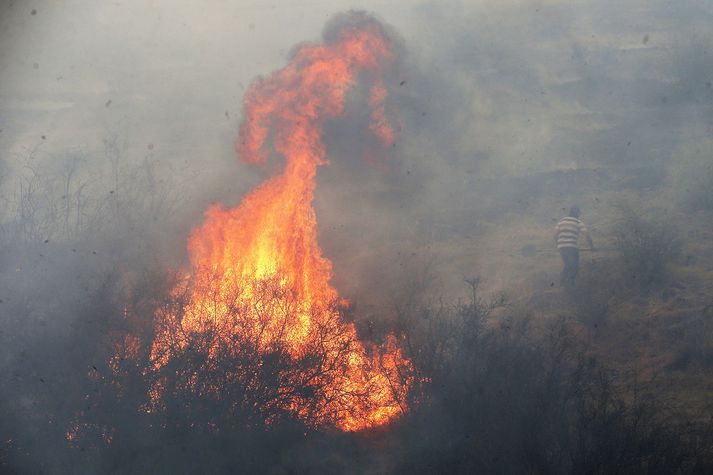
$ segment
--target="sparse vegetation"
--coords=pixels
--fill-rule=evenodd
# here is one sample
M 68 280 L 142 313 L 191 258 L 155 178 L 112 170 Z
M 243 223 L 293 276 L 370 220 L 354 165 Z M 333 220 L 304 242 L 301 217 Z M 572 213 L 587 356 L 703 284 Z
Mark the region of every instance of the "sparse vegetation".
M 333 17 L 320 43 L 313 27 L 335 6 L 322 2 L 288 2 L 272 8 L 238 0 L 204 12 L 190 2 L 151 2 L 150 7 L 78 0 L 61 8 L 8 1 L 0 8 L 3 28 L 0 145 L 0 474 L 398 474 L 713 474 L 713 141 L 708 113 L 713 99 L 710 22 L 713 2 L 545 2 L 540 9 L 520 2 L 419 2 L 370 2 L 376 14 L 354 11 Z M 562 261 L 552 230 L 573 204 L 580 207 L 594 246 L 579 236 L 579 273 L 571 285 L 557 285 Z M 404 39 L 385 22 L 407 8 Z M 289 65 L 270 74 L 281 51 Z
M 45 151 L 42 142 L 18 155 L 16 161 L 22 168 L 10 178 L 0 176 L 0 247 L 36 244 L 51 240 L 79 242 L 122 235 L 136 236 L 144 232 L 144 239 L 151 228 L 144 225 L 160 217 L 172 216 L 180 203 L 179 184 L 174 176 L 164 173 L 159 178 L 155 163 L 145 156 L 142 161 L 128 163 L 124 143 L 114 135 L 104 141 L 106 160 L 103 167 L 87 167 L 86 163 L 94 158 L 87 152 L 80 149 L 70 151 L 60 156 L 54 156 Z
M 274 352 L 256 353 L 245 347 L 225 348 L 211 371 L 201 371 L 207 360 L 204 352 L 220 342 L 218 335 L 187 335 L 193 344 L 176 346 L 173 361 L 153 372 L 146 338 L 152 330 L 142 318 L 125 318 L 125 303 L 130 300 L 134 310 L 152 311 L 159 302 L 154 298 L 172 287 L 158 274 L 147 274 L 129 287 L 117 273 L 98 290 L 83 315 L 103 315 L 94 344 L 77 355 L 72 389 L 53 410 L 54 431 L 37 435 L 51 454 L 44 466 L 49 471 L 98 470 L 104 473 L 143 473 L 158 464 L 174 473 L 192 473 L 198 470 L 229 472 L 236 466 L 252 472 L 286 473 L 291 470 L 324 473 L 379 470 L 388 473 L 650 473 L 705 472 L 713 467 L 710 437 L 705 425 L 688 424 L 662 402 L 642 396 L 637 387 L 587 354 L 564 319 L 556 321 L 543 330 L 535 327 L 531 318 L 508 306 L 505 297 L 482 298 L 477 279 L 468 280 L 469 292 L 464 301 L 453 304 L 416 299 L 399 309 L 398 327 L 417 372 L 418 385 L 410 395 L 411 411 L 386 431 L 362 435 L 318 430 L 280 410 L 275 401 L 295 392 L 320 391 L 293 378 L 322 359 L 316 353 L 299 360 Z M 14 463 L 31 467 L 31 461 L 22 458 L 28 440 L 17 439 L 19 451 L 8 452 Z M 163 386 L 159 407 L 151 408 L 147 396 L 159 380 Z M 138 294 L 129 290 L 139 283 Z M 256 385 L 243 378 L 255 378 Z
M 679 204 L 685 209 L 690 211 L 701 210 L 713 211 L 713 140 L 708 140 L 701 143 L 687 144 L 673 157 L 671 165 L 671 173 L 675 195 Z
M 640 214 L 629 208 L 624 207 L 621 212 L 621 217 L 614 230 L 615 243 L 626 269 L 628 281 L 642 288 L 648 288 L 663 281 L 666 277 L 672 263 L 679 257 L 682 250 L 683 244 L 674 226 L 666 222 L 661 218 L 651 218 Z
M 407 320 L 421 323 L 404 330 L 421 363 L 425 383 L 412 412 L 399 428 L 399 436 L 404 438 L 404 452 L 396 473 L 673 473 L 679 471 L 704 471 L 713 467 L 713 457 L 704 427 L 682 431 L 674 414 L 657 401 L 642 397 L 636 387 L 617 382 L 617 374 L 585 354 L 565 321 L 556 321 L 542 333 L 536 330 L 528 316 L 499 314 L 498 323 L 482 324 L 499 306 L 498 298 L 483 306 L 482 299 L 473 299 L 468 305 L 451 307 L 424 305 L 417 310 L 417 318 Z M 415 340 L 427 345 L 423 352 Z
M 687 315 L 687 318 L 681 322 L 675 330 L 682 338 L 682 346 L 678 351 L 675 359 L 668 368 L 677 371 L 686 371 L 695 367 L 704 371 L 710 370 L 713 366 L 713 305 L 708 305 L 701 309 L 693 311 L 691 315 Z
M 319 422 L 296 418 L 278 402 L 295 395 L 325 401 L 324 388 L 297 377 L 307 368 L 318 372 L 335 371 L 335 366 L 319 352 L 318 338 L 309 353 L 296 360 L 278 348 L 263 351 L 226 344 L 221 334 L 186 333 L 182 344 L 173 341 L 171 361 L 157 369 L 150 349 L 157 330 L 152 318 L 159 306 L 169 306 L 177 319 L 163 322 L 177 327 L 185 307 L 165 269 L 148 271 L 151 260 L 129 266 L 106 257 L 91 265 L 91 276 L 63 286 L 60 294 L 52 291 L 59 281 L 89 266 L 75 255 L 95 255 L 75 243 L 99 244 L 113 230 L 151 221 L 154 214 L 165 215 L 175 208 L 175 195 L 155 184 L 149 164 L 119 172 L 119 194 L 107 193 L 93 203 L 80 178 L 81 161 L 69 160 L 62 181 L 39 169 L 18 181 L 4 182 L 23 190 L 23 195 L 5 194 L 3 245 L 21 255 L 36 255 L 38 243 L 56 259 L 56 266 L 28 277 L 35 289 L 25 290 L 9 265 L 1 276 L 12 297 L 3 302 L 2 342 L 20 350 L 6 354 L 3 369 L 11 387 L 0 406 L 2 457 L 8 466 L 57 472 L 147 473 L 159 466 L 174 473 L 229 472 L 238 466 L 247 471 L 337 473 L 348 471 L 398 473 L 585 473 L 706 473 L 713 465 L 709 425 L 676 411 L 674 404 L 642 391 L 632 382 L 637 379 L 602 363 L 577 336 L 578 325 L 604 326 L 616 305 L 664 282 L 682 246 L 671 224 L 625 211 L 614 235 L 622 260 L 618 264 L 609 258 L 582 267 L 573 307 L 580 323 L 554 319 L 545 329 L 528 312 L 534 308 L 510 306 L 505 296 L 483 297 L 480 279 L 468 279 L 466 297 L 460 301 L 423 300 L 433 280 L 412 274 L 412 299 L 399 299 L 393 316 L 370 328 L 350 313 L 367 341 L 379 342 L 387 332 L 396 331 L 414 368 L 414 388 L 408 395 L 409 412 L 386 430 L 357 434 L 339 433 Z M 666 369 L 677 374 L 711 368 L 709 306 L 674 329 L 680 341 Z M 70 195 L 78 209 L 62 207 L 61 194 Z M 95 226 L 86 221 L 94 209 L 103 211 Z M 265 296 L 280 294 L 280 289 L 267 284 Z M 161 399 L 149 397 L 159 385 L 164 385 Z M 217 357 L 207 357 L 212 348 L 222 348 Z M 40 450 L 44 456 L 39 464 L 32 456 Z M 275 319 L 276 312 L 267 312 L 263 319 Z M 227 320 L 239 326 L 239 314 Z M 294 318 L 288 307 L 282 318 Z M 201 371 L 210 359 L 211 371 Z
M 625 290 L 628 274 L 625 267 L 618 258 L 606 257 L 586 263 L 584 271 L 578 277 L 576 289 L 568 294 L 568 298 L 573 304 L 578 322 L 591 328 L 599 328 L 607 324 L 612 309 L 618 300 L 625 299 Z

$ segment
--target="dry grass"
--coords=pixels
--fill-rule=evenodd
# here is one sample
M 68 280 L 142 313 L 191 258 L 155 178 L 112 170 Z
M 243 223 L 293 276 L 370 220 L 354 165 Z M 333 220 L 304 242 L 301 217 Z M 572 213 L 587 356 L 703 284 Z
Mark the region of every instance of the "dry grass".
M 713 391 L 713 329 L 708 337 L 691 341 L 701 323 L 701 315 L 713 302 L 713 214 L 704 211 L 692 212 L 669 211 L 666 224 L 680 231 L 684 247 L 681 257 L 672 264 L 670 278 L 649 292 L 627 287 L 615 242 L 616 217 L 623 202 L 642 214 L 657 213 L 668 204 L 669 190 L 619 191 L 537 199 L 530 203 L 527 212 L 502 214 L 498 220 L 483 225 L 469 236 L 458 236 L 432 243 L 427 250 L 437 264 L 435 269 L 445 288 L 458 289 L 463 275 L 480 275 L 486 277 L 483 287 L 486 292 L 506 291 L 516 305 L 528 310 L 542 323 L 564 317 L 574 322 L 576 334 L 593 354 L 625 375 L 635 375 L 644 390 L 657 394 L 694 417 L 710 414 Z M 583 221 L 590 227 L 597 251 L 581 253 L 578 297 L 568 294 L 558 286 L 561 260 L 554 246 L 552 235 L 554 224 L 562 214 L 562 205 L 569 206 L 570 202 L 581 203 Z M 713 319 L 713 310 L 704 318 Z M 414 252 L 427 252 L 424 247 Z

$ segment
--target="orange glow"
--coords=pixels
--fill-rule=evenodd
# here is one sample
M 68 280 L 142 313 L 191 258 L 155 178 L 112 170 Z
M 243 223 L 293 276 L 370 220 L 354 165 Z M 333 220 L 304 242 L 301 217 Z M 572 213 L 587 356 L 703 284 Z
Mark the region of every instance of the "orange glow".
M 329 370 L 305 377 L 307 383 L 319 382 L 325 389 L 316 401 L 314 394 L 289 394 L 278 405 L 314 425 L 332 425 L 348 432 L 386 424 L 405 411 L 404 400 L 411 383 L 410 362 L 402 356 L 394 336 L 389 336 L 381 348 L 360 342 L 354 324 L 344 321 L 339 310 L 345 303 L 330 284 L 332 269 L 317 243 L 316 218 L 313 203 L 317 167 L 327 163 L 322 137 L 325 121 L 343 115 L 346 95 L 360 77 L 368 77 L 373 84 L 368 104 L 372 110 L 370 132 L 389 146 L 395 135 L 385 115 L 384 102 L 387 92 L 381 70 L 393 59 L 390 40 L 378 23 L 372 20 L 344 28 L 337 39 L 326 44 L 301 46 L 287 66 L 253 83 L 245 94 L 244 115 L 237 152 L 245 163 L 261 163 L 274 151 L 284 158 L 284 169 L 247 195 L 238 207 L 229 209 L 217 204 L 206 211 L 206 221 L 191 233 L 188 243 L 191 266 L 190 274 L 173 292 L 186 297 L 179 316 L 173 308 L 159 311 L 151 357 L 157 370 L 170 363 L 174 350 L 188 345 L 185 334 L 217 334 L 228 345 L 207 347 L 209 358 L 249 343 L 262 353 L 284 348 L 294 361 L 318 349 L 326 353 Z M 159 405 L 161 387 L 154 387 L 149 397 Z

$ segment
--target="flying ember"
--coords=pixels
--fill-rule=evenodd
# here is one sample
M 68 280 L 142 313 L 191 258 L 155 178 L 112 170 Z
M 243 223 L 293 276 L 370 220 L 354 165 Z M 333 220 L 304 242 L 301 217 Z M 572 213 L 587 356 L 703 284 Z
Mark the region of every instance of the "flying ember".
M 410 362 L 403 357 L 392 335 L 380 346 L 360 342 L 354 325 L 344 320 L 341 312 L 346 304 L 331 285 L 331 262 L 322 255 L 317 239 L 313 201 L 317 168 L 328 163 L 322 138 L 325 121 L 344 115 L 347 92 L 361 80 L 369 81 L 370 132 L 387 145 L 392 142 L 395 134 L 386 118 L 384 104 L 387 94 L 383 71 L 395 57 L 392 42 L 382 26 L 372 18 L 356 14 L 334 36 L 321 44 L 300 46 L 286 67 L 254 82 L 246 92 L 237 152 L 240 160 L 249 163 L 263 162 L 274 152 L 284 158 L 284 168 L 245 197 L 238 207 L 229 209 L 217 204 L 206 211 L 206 221 L 192 232 L 187 243 L 192 267 L 185 280 L 174 288 L 174 294 L 183 296 L 181 308 L 168 307 L 157 312 L 156 336 L 151 349 L 155 370 L 168 366 L 177 348 L 203 344 L 209 362 L 226 353 L 238 355 L 248 351 L 262 358 L 258 369 L 234 368 L 234 380 L 250 390 L 266 382 L 245 372 L 263 372 L 276 353 L 292 362 L 270 372 L 279 396 L 270 399 L 265 415 L 267 422 L 276 411 L 288 411 L 312 426 L 335 426 L 348 432 L 383 425 L 403 414 L 410 383 Z M 151 393 L 152 402 L 159 406 L 163 389 L 158 382 Z M 219 383 L 205 392 L 221 392 Z M 209 334 L 212 338 L 194 338 Z

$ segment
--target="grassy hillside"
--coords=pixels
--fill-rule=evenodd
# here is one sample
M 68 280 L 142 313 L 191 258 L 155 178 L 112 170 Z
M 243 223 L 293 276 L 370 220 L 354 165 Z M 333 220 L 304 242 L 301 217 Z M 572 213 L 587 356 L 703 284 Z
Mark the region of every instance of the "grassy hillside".
M 520 178 L 517 184 L 502 183 L 499 189 L 504 191 L 488 197 L 493 205 L 484 207 L 475 189 L 472 211 L 462 210 L 475 224 L 464 232 L 453 222 L 432 227 L 433 240 L 415 251 L 431 255 L 443 289 L 458 289 L 463 277 L 476 274 L 485 278 L 484 287 L 490 291 L 504 291 L 510 296 L 511 304 L 530 314 L 541 324 L 564 318 L 588 352 L 617 372 L 620 384 L 636 384 L 641 389 L 669 401 L 671 405 L 695 418 L 707 419 L 712 414 L 713 374 L 713 217 L 712 211 L 688 209 L 673 199 L 674 192 L 667 178 L 636 170 L 614 177 L 603 171 L 584 170 L 563 172 Z M 631 211 L 642 220 L 655 221 L 681 244 L 681 248 L 651 284 L 640 282 L 644 279 L 627 266 L 617 239 L 617 230 L 628 228 Z M 582 207 L 582 219 L 589 227 L 596 246 L 596 251 L 582 250 L 580 261 L 580 272 L 576 288 L 569 290 L 559 287 L 559 275 L 562 265 L 553 240 L 553 226 L 573 203 Z

